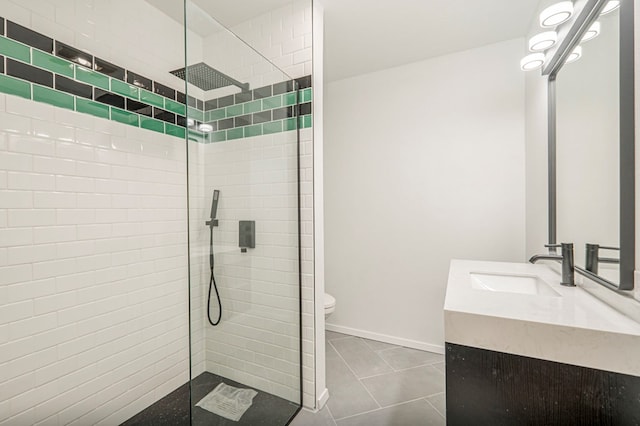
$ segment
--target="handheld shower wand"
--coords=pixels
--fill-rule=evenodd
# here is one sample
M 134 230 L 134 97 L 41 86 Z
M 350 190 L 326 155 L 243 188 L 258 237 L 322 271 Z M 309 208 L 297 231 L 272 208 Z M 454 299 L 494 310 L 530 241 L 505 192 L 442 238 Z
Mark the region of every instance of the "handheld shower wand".
M 222 315 L 222 308 L 221 301 L 214 275 L 214 261 L 213 238 L 213 228 L 218 226 L 217 211 L 220 190 L 214 190 L 213 194 L 210 217 L 210 220 L 206 221 L 206 225 L 209 226 L 210 234 L 209 254 L 210 272 L 210 277 L 208 294 L 207 305 L 207 316 L 209 323 L 213 326 L 219 325 Z M 210 310 L 212 287 L 215 291 L 218 307 L 218 315 L 215 321 L 212 320 Z

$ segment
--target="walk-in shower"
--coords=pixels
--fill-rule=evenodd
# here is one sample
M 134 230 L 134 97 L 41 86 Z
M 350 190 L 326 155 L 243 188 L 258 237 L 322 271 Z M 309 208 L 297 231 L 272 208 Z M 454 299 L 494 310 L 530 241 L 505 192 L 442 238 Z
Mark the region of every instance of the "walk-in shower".
M 300 230 L 300 131 L 311 124 L 310 54 L 293 57 L 296 49 L 307 49 L 311 38 L 310 1 L 277 1 L 269 11 L 257 0 L 257 9 L 226 13 L 225 27 L 215 20 L 216 12 L 233 6 L 204 1 L 0 0 L 0 425 L 227 424 L 285 425 L 302 406 L 302 381 Z M 246 223 L 251 230 L 250 244 L 239 233 Z M 242 410 L 228 408 L 237 401 Z

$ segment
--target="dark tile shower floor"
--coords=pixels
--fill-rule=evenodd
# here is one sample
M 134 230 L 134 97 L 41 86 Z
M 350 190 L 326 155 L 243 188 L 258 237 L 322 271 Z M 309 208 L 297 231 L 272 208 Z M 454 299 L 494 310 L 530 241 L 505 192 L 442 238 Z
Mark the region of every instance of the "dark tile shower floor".
M 236 422 L 219 416 L 194 405 L 222 382 L 231 386 L 243 388 L 248 388 L 239 383 L 208 372 L 204 372 L 192 380 L 192 425 L 197 426 L 244 426 L 284 426 L 298 410 L 298 405 L 276 396 L 257 390 L 258 394 L 254 397 L 252 406 L 245 412 L 240 421 Z M 176 426 L 189 426 L 189 384 L 188 382 L 122 424 L 122 426 L 155 426 L 159 425 Z

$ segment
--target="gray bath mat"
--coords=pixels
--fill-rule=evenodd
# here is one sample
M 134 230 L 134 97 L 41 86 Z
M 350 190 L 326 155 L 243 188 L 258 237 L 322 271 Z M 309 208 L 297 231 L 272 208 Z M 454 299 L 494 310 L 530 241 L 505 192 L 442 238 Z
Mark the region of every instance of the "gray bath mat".
M 196 405 L 202 408 L 220 416 L 235 421 L 239 421 L 242 416 L 252 404 L 254 398 L 257 394 L 256 390 L 238 388 L 221 383 L 216 388 L 199 401 Z

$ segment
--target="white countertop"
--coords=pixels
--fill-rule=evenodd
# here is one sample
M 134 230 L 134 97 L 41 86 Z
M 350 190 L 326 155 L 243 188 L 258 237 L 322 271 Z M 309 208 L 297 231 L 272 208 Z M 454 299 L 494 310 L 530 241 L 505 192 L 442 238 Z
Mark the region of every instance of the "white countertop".
M 640 324 L 609 306 L 579 287 L 566 287 L 559 284 L 560 276 L 546 265 L 540 264 L 453 260 L 451 263 L 444 308 L 445 314 L 445 338 L 447 342 L 593 368 L 640 376 Z M 559 297 L 485 291 L 471 288 L 471 273 L 491 273 L 538 276 L 560 295 Z

